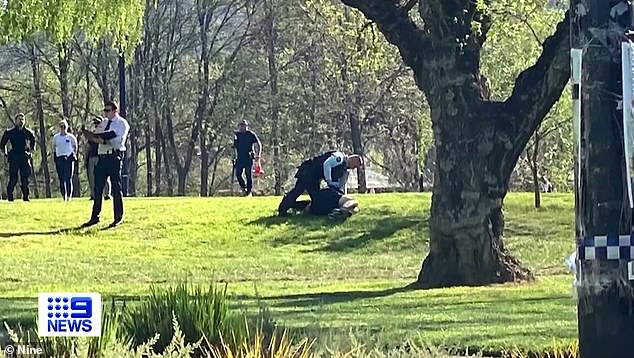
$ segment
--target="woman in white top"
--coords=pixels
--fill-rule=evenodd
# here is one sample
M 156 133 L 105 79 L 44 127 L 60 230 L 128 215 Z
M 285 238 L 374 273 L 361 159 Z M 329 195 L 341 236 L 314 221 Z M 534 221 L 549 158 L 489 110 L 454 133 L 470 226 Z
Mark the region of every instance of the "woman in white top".
M 74 164 L 77 159 L 77 140 L 75 136 L 68 132 L 68 124 L 66 120 L 62 120 L 59 124 L 59 132 L 54 135 L 53 140 L 56 170 L 58 175 L 61 194 L 65 201 L 70 201 L 73 193 L 72 180 L 74 169 Z

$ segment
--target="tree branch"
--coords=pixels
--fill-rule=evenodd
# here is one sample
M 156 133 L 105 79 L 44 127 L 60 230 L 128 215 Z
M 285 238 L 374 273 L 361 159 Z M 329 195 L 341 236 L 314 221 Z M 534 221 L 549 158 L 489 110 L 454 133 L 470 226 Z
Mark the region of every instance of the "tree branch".
M 363 13 L 369 20 L 373 21 L 384 35 L 388 42 L 398 47 L 400 53 L 405 63 L 409 66 L 416 72 L 420 72 L 421 55 L 430 52 L 424 50 L 430 47 L 429 40 L 425 34 L 413 21 L 408 14 L 408 10 L 389 0 L 340 0 L 346 5 L 357 9 Z
M 512 141 L 514 148 L 506 153 L 503 160 L 504 172 L 512 171 L 518 158 L 528 142 L 531 136 L 547 114 L 560 97 L 570 77 L 569 54 L 569 43 L 570 39 L 569 28 L 569 15 L 567 11 L 565 17 L 557 26 L 556 32 L 544 41 L 542 54 L 534 65 L 520 73 L 516 80 L 512 94 L 502 105 L 505 115 L 498 125 L 498 129 L 506 132 Z

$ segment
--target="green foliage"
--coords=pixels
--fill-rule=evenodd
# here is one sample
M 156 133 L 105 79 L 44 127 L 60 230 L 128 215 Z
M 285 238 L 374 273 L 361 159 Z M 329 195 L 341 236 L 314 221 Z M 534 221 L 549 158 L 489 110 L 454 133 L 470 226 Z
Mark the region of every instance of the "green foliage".
M 150 288 L 150 296 L 137 306 L 124 313 L 122 321 L 125 337 L 131 341 L 134 346 L 142 345 L 158 333 L 159 337 L 153 349 L 161 353 L 169 345 L 176 333 L 173 328 L 173 320 L 179 322 L 187 343 L 198 343 L 202 339 L 210 346 L 216 346 L 221 344 L 221 336 L 232 347 L 240 345 L 246 337 L 246 328 L 244 318 L 234 314 L 229 308 L 229 300 L 226 294 L 226 285 L 222 290 L 213 284 L 205 290 L 198 286 L 189 287 L 185 284 L 179 284 L 173 288 L 161 289 L 154 286 Z
M 488 6 L 493 20 L 493 26 L 489 32 L 482 54 L 482 72 L 488 77 L 492 92 L 493 99 L 504 100 L 510 95 L 518 74 L 526 68 L 528 64 L 533 64 L 541 54 L 543 41 L 553 32 L 557 24 L 563 17 L 563 10 L 547 8 L 547 0 L 514 1 L 510 0 L 497 0 Z M 539 175 L 549 179 L 558 191 L 567 191 L 571 189 L 570 181 L 572 173 L 573 146 L 570 89 L 566 88 L 560 99 L 552 108 L 535 134 L 540 137 L 538 149 L 537 163 Z M 518 161 L 514 175 L 513 187 L 518 190 L 532 190 L 532 174 L 529 167 L 530 156 L 525 151 Z M 535 148 L 535 135 L 526 146 L 529 152 Z
M 105 37 L 111 37 L 116 45 L 125 48 L 136 44 L 139 38 L 142 26 L 142 19 L 146 0 L 112 0 L 106 1 L 74 0 L 11 0 L 0 15 L 0 38 L 3 42 L 27 39 L 40 32 L 44 32 L 51 36 L 55 43 L 63 43 L 74 36 L 76 32 L 81 32 L 89 39 L 93 41 Z

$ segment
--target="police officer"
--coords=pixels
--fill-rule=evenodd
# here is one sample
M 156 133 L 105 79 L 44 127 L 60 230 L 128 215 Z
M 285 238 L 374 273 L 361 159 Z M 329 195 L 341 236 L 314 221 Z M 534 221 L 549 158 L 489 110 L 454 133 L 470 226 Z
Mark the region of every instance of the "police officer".
M 234 164 L 235 172 L 236 177 L 240 186 L 244 192 L 245 196 L 250 196 L 251 194 L 253 184 L 252 177 L 252 168 L 254 160 L 259 161 L 261 157 L 261 143 L 257 135 L 248 128 L 248 122 L 242 119 L 239 123 L 239 127 L 237 132 L 235 132 L 233 147 L 236 152 L 236 156 Z M 243 176 L 243 172 L 246 176 L 246 184 L 243 177 Z
M 14 201 L 14 197 L 13 192 L 18 179 L 17 178 L 19 172 L 21 183 L 22 197 L 24 201 L 29 201 L 29 178 L 32 170 L 31 157 L 35 147 L 35 137 L 33 132 L 29 129 L 25 127 L 25 116 L 22 112 L 15 116 L 14 122 L 15 126 L 11 129 L 7 129 L 0 140 L 0 151 L 7 157 L 9 165 L 9 180 L 7 189 L 8 201 Z M 11 150 L 6 154 L 6 146 L 7 142 L 11 143 Z
M 110 228 L 116 226 L 122 223 L 124 215 L 121 182 L 121 176 L 122 162 L 125 156 L 126 147 L 126 143 L 130 127 L 127 121 L 118 114 L 118 109 L 117 105 L 113 100 L 104 104 L 104 113 L 107 120 L 103 120 L 101 129 L 96 133 L 89 132 L 82 128 L 82 131 L 90 141 L 98 143 L 98 161 L 95 168 L 95 182 L 93 208 L 91 218 L 84 226 L 91 226 L 99 223 L 102 206 L 102 194 L 107 179 L 110 178 L 111 184 L 111 193 L 113 200 L 114 221 L 110 224 Z
M 358 154 L 348 155 L 338 151 L 329 151 L 320 155 L 304 161 L 299 167 L 295 176 L 297 180 L 293 189 L 284 196 L 278 208 L 278 216 L 286 216 L 289 209 L 297 207 L 296 199 L 306 191 L 313 201 L 318 197 L 322 179 L 326 182 L 330 190 L 333 190 L 343 195 L 347 194 L 347 188 L 348 170 L 362 168 L 363 166 L 363 159 Z

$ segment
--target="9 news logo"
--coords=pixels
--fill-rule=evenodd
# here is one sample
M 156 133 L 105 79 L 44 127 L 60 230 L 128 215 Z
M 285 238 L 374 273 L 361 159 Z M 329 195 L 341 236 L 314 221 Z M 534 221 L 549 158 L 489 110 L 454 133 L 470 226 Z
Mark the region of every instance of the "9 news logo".
M 101 332 L 101 323 L 102 313 L 101 296 L 97 293 L 40 293 L 38 296 L 38 334 L 41 336 L 58 337 L 65 336 L 69 337 L 90 336 L 100 336 Z

